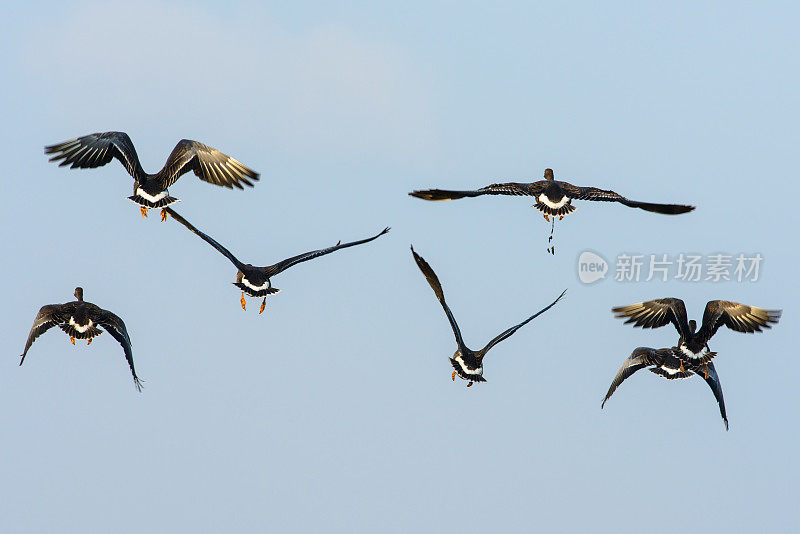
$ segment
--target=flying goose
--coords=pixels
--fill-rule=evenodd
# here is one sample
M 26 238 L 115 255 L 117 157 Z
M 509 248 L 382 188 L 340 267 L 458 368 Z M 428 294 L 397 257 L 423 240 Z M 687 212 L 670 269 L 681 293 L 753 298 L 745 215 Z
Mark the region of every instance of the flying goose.
M 430 201 L 440 201 L 487 195 L 533 196 L 536 201 L 533 206 L 540 211 L 548 222 L 553 216 L 553 226 L 556 215 L 560 219 L 577 209 L 572 204 L 572 200 L 581 200 L 618 202 L 626 206 L 656 213 L 675 215 L 692 211 L 696 207 L 686 205 L 649 203 L 630 200 L 613 191 L 590 187 L 578 187 L 567 182 L 555 180 L 553 170 L 548 168 L 544 172 L 544 180 L 528 183 L 497 183 L 475 190 L 462 191 L 435 189 L 413 191 L 408 195 Z M 554 253 L 554 248 L 549 247 L 548 252 Z M 552 226 L 549 240 L 552 241 Z
M 167 212 L 176 220 L 209 244 L 231 261 L 238 269 L 236 280 L 233 284 L 242 291 L 240 302 L 242 309 L 246 310 L 245 292 L 249 297 L 263 297 L 259 312 L 260 315 L 265 309 L 267 295 L 279 293 L 279 289 L 272 287 L 270 278 L 295 265 L 336 251 L 340 249 L 368 243 L 387 233 L 391 228 L 385 228 L 379 233 L 369 238 L 342 244 L 341 240 L 334 246 L 297 255 L 266 267 L 260 267 L 242 263 L 227 249 L 212 238 L 195 227 L 173 209 L 168 207 Z
M 147 217 L 147 209 L 162 208 L 162 221 L 166 219 L 165 207 L 180 200 L 169 195 L 168 188 L 187 172 L 192 171 L 202 180 L 220 186 L 243 189 L 243 184 L 253 187 L 251 180 L 258 180 L 260 175 L 222 152 L 199 142 L 185 139 L 178 142 L 161 170 L 154 174 L 148 174 L 143 170 L 135 149 L 128 135 L 123 132 L 105 132 L 91 134 L 46 147 L 44 153 L 53 155 L 49 161 L 60 161 L 59 166 L 69 165 L 73 168 L 95 168 L 105 165 L 116 157 L 134 179 L 133 194 L 129 199 L 140 206 L 142 217 Z
M 723 324 L 736 332 L 750 333 L 759 332 L 764 328 L 771 328 L 770 323 L 777 323 L 781 315 L 781 310 L 768 310 L 735 302 L 720 300 L 712 300 L 706 304 L 701 328 L 697 331 L 697 323 L 693 320 L 688 321 L 684 302 L 677 298 L 664 298 L 612 308 L 616 318 L 627 318 L 624 324 L 633 323 L 634 327 L 657 328 L 672 322 L 680 336 L 677 348 L 681 357 L 681 363 L 705 364 L 713 359 L 716 353 L 709 350 L 708 342 Z
M 415 252 L 412 245 L 411 250 L 417 265 L 425 277 L 443 308 L 447 316 L 455 336 L 458 347 L 453 357 L 449 359 L 454 370 L 451 377 L 454 382 L 456 375 L 468 382 L 467 387 L 472 386 L 473 382 L 486 382 L 483 376 L 483 359 L 488 351 L 498 343 L 513 335 L 517 330 L 556 304 L 565 295 L 566 289 L 550 304 L 522 322 L 506 330 L 494 338 L 483 348 L 477 351 L 470 350 L 465 344 L 455 318 L 445 300 L 442 287 L 437 276 L 429 264 Z
M 104 332 L 99 327 L 105 328 L 121 345 L 132 374 L 135 386 L 140 392 L 142 387 L 134 366 L 130 339 L 123 320 L 112 312 L 103 309 L 92 303 L 83 300 L 83 291 L 82 287 L 76 287 L 74 294 L 77 300 L 61 304 L 45 305 L 39 310 L 29 334 L 19 365 L 21 366 L 31 346 L 36 339 L 52 327 L 57 326 L 68 335 L 73 345 L 76 339 L 87 339 L 87 345 L 92 343 L 93 338 Z
M 687 370 L 675 348 L 654 349 L 647 347 L 637 347 L 625 361 L 615 377 L 601 405 L 601 409 L 623 381 L 639 370 L 648 367 L 651 372 L 669 380 L 688 378 L 694 374 L 704 374 L 704 379 L 711 389 L 718 403 L 721 416 L 728 431 L 728 423 L 721 384 L 713 362 L 702 365 L 692 363 L 687 365 L 689 370 Z M 703 367 L 703 372 L 699 369 Z

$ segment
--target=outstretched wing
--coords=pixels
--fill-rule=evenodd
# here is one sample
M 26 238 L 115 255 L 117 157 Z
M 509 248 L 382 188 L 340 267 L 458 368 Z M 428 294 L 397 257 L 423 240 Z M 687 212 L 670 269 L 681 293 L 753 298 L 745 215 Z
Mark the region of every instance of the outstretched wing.
M 629 207 L 639 208 L 647 211 L 664 214 L 670 214 L 672 215 L 686 213 L 695 209 L 695 207 L 686 205 L 670 204 L 651 203 L 635 201 L 629 199 L 610 190 L 604 190 L 593 187 L 583 187 L 575 186 L 566 182 L 558 182 L 566 192 L 568 197 L 581 200 L 598 201 L 618 202 Z
M 259 174 L 245 166 L 235 159 L 214 148 L 195 141 L 185 139 L 178 142 L 169 157 L 164 167 L 158 174 L 159 185 L 164 189 L 168 188 L 187 172 L 192 171 L 202 180 L 213 184 L 230 188 L 236 187 L 243 190 L 242 183 L 251 187 L 255 185 L 249 180 L 259 180 Z
M 764 328 L 771 328 L 770 323 L 777 323 L 781 315 L 781 310 L 768 310 L 734 302 L 719 300 L 707 302 L 703 317 L 703 323 L 698 333 L 704 342 L 708 341 L 723 324 L 734 331 L 749 333 L 759 332 Z
M 649 328 L 658 328 L 671 322 L 681 336 L 688 337 L 689 331 L 687 316 L 684 302 L 680 299 L 674 298 L 663 298 L 650 301 L 636 303 L 631 305 L 611 308 L 616 318 L 628 318 L 624 324 L 633 323 L 635 327 Z
M 21 356 L 20 365 L 22 364 L 30 347 L 37 338 L 54 326 L 63 322 L 63 318 L 60 313 L 61 305 L 56 304 L 42 306 L 35 319 L 26 342 L 24 350 Z
M 721 416 L 725 425 L 727 431 L 729 427 L 721 384 L 713 362 L 707 362 L 708 378 L 704 378 L 704 379 L 711 389 L 718 403 Z M 699 376 L 704 377 L 705 373 L 701 366 L 693 370 Z
M 114 158 L 120 161 L 131 176 L 137 178 L 144 174 L 135 149 L 128 135 L 123 132 L 105 132 L 91 134 L 57 144 L 45 147 L 45 154 L 54 154 L 48 161 L 60 161 L 59 166 L 69 165 L 73 168 L 95 168 L 105 165 Z
M 563 297 L 566 292 L 566 288 L 552 303 L 520 323 L 504 331 L 489 342 L 479 353 L 479 357 L 484 357 L 487 352 L 494 346 L 512 335 L 520 328 L 552 307 Z
M 671 349 L 654 349 L 647 347 L 637 347 L 625 361 L 616 375 L 601 405 L 601 410 L 607 401 L 621 384 L 625 380 L 637 371 L 643 368 L 653 365 L 661 365 L 669 354 L 671 354 Z
M 299 263 L 307 261 L 336 251 L 340 249 L 368 243 L 387 233 L 391 229 L 387 227 L 374 236 L 364 239 L 343 244 L 340 242 L 333 246 L 323 249 L 308 252 L 289 258 L 270 266 L 262 268 L 267 277 L 271 277 Z
M 464 343 L 461 333 L 455 318 L 445 300 L 441 284 L 437 276 L 429 264 L 420 256 L 415 252 L 412 245 L 411 250 L 416 263 L 430 285 L 443 308 L 451 325 L 453 331 L 458 345 L 462 352 L 468 350 Z
M 205 241 L 226 257 L 240 270 L 245 266 L 226 248 L 220 244 L 215 240 L 195 227 L 174 210 L 170 206 L 164 209 L 176 220 Z
M 438 201 L 458 199 L 468 197 L 474 197 L 484 195 L 507 195 L 520 196 L 527 195 L 529 196 L 539 194 L 541 188 L 539 184 L 544 182 L 536 182 L 531 184 L 521 183 L 505 183 L 493 184 L 476 190 L 466 191 L 444 190 L 440 189 L 418 190 L 414 191 L 408 194 L 414 197 L 432 201 Z
M 125 325 L 123 320 L 112 312 L 98 308 L 97 317 L 98 324 L 108 331 L 110 335 L 116 339 L 123 348 L 125 357 L 130 368 L 136 388 L 141 392 L 142 388 L 141 382 L 136 373 L 132 353 L 132 349 L 130 339 Z

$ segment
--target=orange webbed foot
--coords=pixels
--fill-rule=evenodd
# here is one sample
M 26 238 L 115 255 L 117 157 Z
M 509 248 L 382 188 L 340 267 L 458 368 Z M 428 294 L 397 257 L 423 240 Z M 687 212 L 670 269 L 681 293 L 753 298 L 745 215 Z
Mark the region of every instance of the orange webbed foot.
M 265 311 L 266 301 L 266 297 L 263 298 L 265 299 L 263 299 L 260 307 L 259 314 L 263 313 L 264 309 Z
M 454 381 L 456 376 L 456 371 L 453 371 L 452 373 L 451 380 Z
M 543 214 L 544 218 L 547 222 L 550 222 L 550 219 L 548 215 L 547 214 Z
M 92 338 L 89 338 L 87 341 L 87 346 L 91 344 L 92 342 Z
M 148 216 L 148 208 L 147 208 L 144 206 L 140 206 L 141 214 L 142 217 L 147 218 Z
M 467 387 L 471 387 L 473 384 L 473 382 L 468 382 Z
M 242 292 L 240 301 L 242 309 L 246 311 L 246 301 L 244 296 L 244 292 Z
M 562 214 L 559 218 L 559 221 L 563 220 L 564 216 Z
M 73 345 L 75 345 L 76 341 L 75 343 L 75 338 L 71 336 L 70 335 L 70 340 Z
M 166 209 L 162 208 L 161 213 L 161 222 L 165 222 L 167 220 L 168 216 Z

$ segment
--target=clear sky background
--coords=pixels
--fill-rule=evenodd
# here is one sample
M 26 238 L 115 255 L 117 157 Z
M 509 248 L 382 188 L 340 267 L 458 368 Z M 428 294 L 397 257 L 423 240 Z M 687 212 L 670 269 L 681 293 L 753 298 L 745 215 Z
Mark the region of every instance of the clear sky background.
M 1 24 L 3 207 L 0 217 L 3 293 L 0 380 L 0 530 L 7 532 L 417 531 L 792 532 L 798 531 L 798 359 L 795 353 L 798 251 L 796 212 L 800 102 L 800 9 L 791 3 L 674 3 L 654 8 L 631 3 L 484 6 L 462 2 L 307 4 L 286 3 L 80 2 L 6 5 Z M 47 162 L 42 146 L 106 129 L 128 132 L 147 171 L 157 171 L 179 138 L 199 139 L 262 173 L 256 188 L 230 192 L 185 175 L 169 192 L 183 200 L 176 209 L 244 260 L 259 265 L 393 227 L 387 237 L 291 269 L 272 280 L 281 291 L 259 317 L 256 299 L 242 312 L 231 263 L 175 222 L 142 217 L 130 200 L 132 181 L 117 161 L 97 170 L 71 171 Z M 707 300 L 722 298 L 785 311 L 779 326 L 751 336 L 720 329 L 713 343 L 732 428 L 726 433 L 711 392 L 700 379 L 670 383 L 644 371 L 627 380 L 601 412 L 600 402 L 620 364 L 636 346 L 669 347 L 678 339 L 674 330 L 641 331 L 612 318 L 610 307 L 665 296 L 682 297 L 697 320 Z M 637 200 L 695 204 L 692 214 L 669 218 L 613 204 L 575 202 L 578 210 L 556 226 L 556 256 L 545 254 L 549 226 L 526 198 L 491 197 L 433 204 L 406 196 L 415 187 L 475 188 L 497 181 L 536 181 L 545 167 L 575 184 L 610 188 Z M 764 259 L 757 283 L 602 282 L 586 287 L 576 277 L 577 256 L 589 248 L 612 260 L 620 253 L 761 253 Z M 54 329 L 35 342 L 23 367 L 16 366 L 33 318 L 42 304 L 70 301 L 75 285 L 84 286 L 86 299 L 121 315 L 127 323 L 144 392 L 136 393 L 119 345 L 106 333 L 88 348 Z M 449 361 L 456 345 L 443 312 L 410 255 L 410 243 L 436 269 L 468 344 L 476 348 L 569 290 L 563 301 L 491 351 L 485 362 L 485 384 L 451 383 Z

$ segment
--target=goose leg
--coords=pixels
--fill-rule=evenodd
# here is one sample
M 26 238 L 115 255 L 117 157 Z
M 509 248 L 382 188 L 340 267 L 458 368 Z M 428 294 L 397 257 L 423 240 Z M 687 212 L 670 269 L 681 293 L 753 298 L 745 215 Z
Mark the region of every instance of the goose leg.
M 168 214 L 165 208 L 162 208 L 161 213 L 161 221 L 163 222 L 167 220 Z
M 456 376 L 456 371 L 453 371 L 451 376 L 451 380 L 454 381 Z
M 543 214 L 544 219 L 548 222 L 550 222 L 550 219 L 548 215 L 547 214 Z
M 265 296 L 262 301 L 259 312 L 259 314 L 263 313 L 264 310 L 266 305 L 266 296 Z
M 140 206 L 141 214 L 142 217 L 147 218 L 148 216 L 147 210 L 149 209 L 144 206 Z
M 474 383 L 470 381 L 469 383 L 468 381 L 467 387 L 471 387 L 473 384 Z
M 87 341 L 87 346 L 91 344 L 92 342 L 92 338 L 89 338 Z
M 709 376 L 707 364 L 708 363 L 704 364 L 704 379 L 707 380 L 708 380 Z
M 244 292 L 242 292 L 240 301 L 242 309 L 246 311 L 246 301 L 244 296 Z
M 75 345 L 75 338 L 71 336 L 70 335 L 70 340 L 73 345 Z

